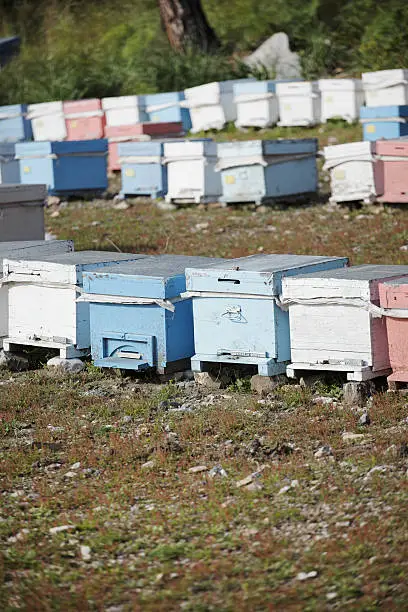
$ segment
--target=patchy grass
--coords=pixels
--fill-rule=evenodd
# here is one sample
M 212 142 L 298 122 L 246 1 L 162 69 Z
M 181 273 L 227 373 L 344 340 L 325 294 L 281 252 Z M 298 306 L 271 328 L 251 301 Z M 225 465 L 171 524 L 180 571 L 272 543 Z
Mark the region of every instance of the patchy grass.
M 40 370 L 12 375 L 0 371 L 0 609 L 5 610 L 103 610 L 114 612 L 161 610 L 360 610 L 406 609 L 407 597 L 408 432 L 406 395 L 378 393 L 369 404 L 370 427 L 359 426 L 360 410 L 342 407 L 342 391 L 336 380 L 307 389 L 285 384 L 262 401 L 251 394 L 246 377 L 238 378 L 228 389 L 209 393 L 194 385 L 167 384 L 104 372 L 89 364 L 84 372 L 71 377 Z M 360 211 L 320 204 L 275 206 L 262 213 L 245 206 L 225 209 L 193 207 L 165 213 L 147 201 L 135 202 L 125 211 L 106 201 L 72 203 L 47 209 L 47 228 L 60 238 L 75 238 L 76 249 L 97 248 L 155 253 L 168 252 L 231 257 L 260 252 L 286 252 L 350 256 L 353 263 L 371 262 L 408 263 L 408 253 L 400 248 L 408 242 L 408 215 L 404 208 L 363 207 Z M 318 128 L 322 145 L 335 132 L 339 141 L 360 137 L 356 126 L 336 126 Z M 353 443 L 344 439 L 343 432 L 363 433 L 365 437 Z M 320 460 L 314 455 L 321 446 L 331 446 L 331 454 Z M 333 405 L 315 403 L 320 395 L 333 397 Z M 236 483 L 253 474 L 249 487 Z M 188 471 L 200 465 L 203 471 Z M 206 220 L 208 227 L 196 226 Z

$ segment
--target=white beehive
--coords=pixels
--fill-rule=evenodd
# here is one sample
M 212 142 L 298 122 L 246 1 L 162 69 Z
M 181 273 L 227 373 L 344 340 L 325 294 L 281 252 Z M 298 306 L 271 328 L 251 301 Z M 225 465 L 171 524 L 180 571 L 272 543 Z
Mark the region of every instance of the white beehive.
M 195 133 L 212 129 L 221 130 L 227 122 L 235 121 L 237 117 L 237 111 L 233 89 L 234 85 L 240 83 L 253 81 L 256 79 L 241 79 L 218 82 L 214 82 L 186 89 L 184 92 L 186 100 L 181 102 L 181 106 L 189 109 L 191 118 L 192 125 L 191 132 Z
M 106 125 L 112 127 L 127 125 L 132 125 L 149 120 L 145 111 L 145 105 L 144 96 L 124 96 L 104 98 L 102 100 L 102 107 L 105 113 L 106 121 Z
M 0 185 L 0 241 L 33 240 L 44 240 L 44 210 L 45 200 L 47 196 L 47 189 L 45 185 L 10 185 Z
M 319 88 L 317 82 L 300 81 L 296 82 L 287 82 L 277 83 L 276 87 L 276 91 L 278 99 L 280 120 L 278 126 L 309 126 L 318 124 L 321 120 L 321 101 Z
M 14 345 L 26 345 L 41 346 L 59 349 L 62 357 L 71 357 L 88 352 L 90 346 L 89 303 L 76 301 L 82 290 L 82 273 L 86 270 L 94 270 L 123 261 L 136 260 L 144 255 L 91 251 L 81 251 L 54 256 L 33 255 L 24 259 L 3 259 L 3 281 L 9 284 L 9 337 L 2 342 L 6 351 Z
M 215 171 L 217 160 L 217 143 L 204 138 L 204 140 L 169 142 L 164 143 L 164 162 L 167 166 L 168 193 L 165 198 L 167 202 L 194 203 L 217 201 L 222 192 L 221 178 L 220 173 Z
M 364 265 L 285 278 L 282 285 L 282 301 L 289 309 L 292 364 L 287 369 L 288 375 L 293 376 L 298 372 L 305 370 L 347 371 L 349 380 L 366 380 L 389 373 L 390 366 L 388 352 L 386 325 L 379 308 L 379 284 L 381 280 L 395 278 L 408 274 L 408 266 L 376 265 Z
M 34 255 L 38 257 L 55 255 L 61 253 L 67 253 L 73 251 L 74 247 L 72 241 L 54 240 L 47 241 L 41 240 L 31 241 L 0 242 L 0 265 L 2 273 L 3 259 L 13 257 L 20 258 L 29 257 Z M 2 345 L 3 338 L 7 336 L 8 332 L 8 283 L 0 284 L 0 345 Z
M 67 133 L 62 101 L 57 101 L 45 103 L 33 104 L 28 106 L 28 113 L 27 117 L 31 122 L 33 135 L 35 141 L 60 141 L 65 140 Z
M 324 148 L 325 163 L 323 169 L 330 171 L 331 189 L 332 194 L 329 201 L 336 202 L 361 201 L 368 203 L 375 201 L 378 195 L 382 194 L 382 176 L 379 164 L 375 157 L 375 142 L 364 141 L 338 145 L 328 146 Z
M 360 108 L 364 103 L 364 93 L 361 79 L 322 79 L 317 82 L 321 93 L 321 119 L 324 124 L 330 119 L 340 118 L 345 120 L 350 123 L 359 119 Z
M 363 73 L 362 80 L 365 96 L 367 106 L 379 106 L 404 105 L 408 105 L 408 70 L 404 69 L 394 69 L 392 70 L 386 70 Z

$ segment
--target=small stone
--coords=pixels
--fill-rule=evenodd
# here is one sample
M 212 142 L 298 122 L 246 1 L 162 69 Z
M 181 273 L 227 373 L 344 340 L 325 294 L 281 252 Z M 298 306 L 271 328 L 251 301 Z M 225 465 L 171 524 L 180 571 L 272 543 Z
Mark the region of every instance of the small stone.
M 71 530 L 75 528 L 75 526 L 71 525 L 60 525 L 62 526 L 57 526 L 49 529 L 49 533 L 52 535 L 63 532 Z
M 196 466 L 189 468 L 188 472 L 191 473 L 197 473 L 204 472 L 208 470 L 208 467 L 204 465 L 200 465 Z
M 55 196 L 48 196 L 47 199 L 47 206 L 55 206 L 60 204 L 61 200 L 59 197 Z
M 213 389 L 215 390 L 220 389 L 222 385 L 222 381 L 214 376 L 208 372 L 195 372 L 194 375 L 195 382 L 199 385 L 209 389 Z
M 337 592 L 334 591 L 326 593 L 326 597 L 327 601 L 331 601 L 337 598 Z
M 236 487 L 239 488 L 250 484 L 253 480 L 253 476 L 251 475 L 250 475 L 245 478 L 241 480 L 236 482 Z
M 291 489 L 291 485 L 287 485 L 283 487 L 278 491 L 278 495 L 281 495 L 287 492 Z
M 149 460 L 151 461 L 148 461 L 143 464 L 142 463 L 141 469 L 150 469 L 154 467 L 155 465 L 155 461 L 153 460 Z
M 209 477 L 212 478 L 217 477 L 215 476 L 227 477 L 227 473 L 221 465 L 217 464 L 212 468 L 211 469 L 208 474 Z
M 358 442 L 362 443 L 366 443 L 370 441 L 371 437 L 370 439 L 366 434 L 358 434 L 351 432 L 344 432 L 342 435 L 342 439 L 344 442 L 353 443 Z
M 325 445 L 321 447 L 314 453 L 314 457 L 318 459 L 326 457 L 333 456 L 333 451 L 331 447 L 327 445 Z
M 81 556 L 84 561 L 90 561 L 91 559 L 91 549 L 89 546 L 85 545 L 81 545 L 80 548 L 80 552 Z
M 0 369 L 7 369 L 11 371 L 16 372 L 25 371 L 29 369 L 29 362 L 27 358 L 23 355 L 18 353 L 12 353 L 1 350 L 0 353 Z
M 307 573 L 305 572 L 300 572 L 296 577 L 297 580 L 302 581 L 303 581 L 315 578 L 318 574 L 317 571 L 314 570 Z
M 77 462 L 73 464 L 72 463 L 71 470 L 76 470 L 80 468 L 81 467 L 81 463 L 79 462 Z
M 57 368 L 65 372 L 76 373 L 81 371 L 85 368 L 85 364 L 81 360 L 76 358 L 70 359 L 66 359 L 56 356 L 58 357 L 54 357 L 47 361 L 47 367 L 52 368 Z
M 121 418 L 123 424 L 128 424 L 132 422 L 133 420 L 132 416 L 128 415 L 126 415 Z
M 195 229 L 198 231 L 201 231 L 209 228 L 209 222 L 201 222 L 203 223 L 198 223 L 195 225 Z
M 157 200 L 156 202 L 156 206 L 159 210 L 166 211 L 172 211 L 177 210 L 177 206 L 171 202 L 167 202 L 163 200 Z
M 365 412 L 365 413 L 362 414 L 359 420 L 359 424 L 363 426 L 367 426 L 371 424 L 371 420 L 369 414 Z
M 313 389 L 321 380 L 321 375 L 317 374 L 311 374 L 309 375 L 305 375 L 301 377 L 299 383 L 301 387 Z
M 77 472 L 73 471 L 69 471 L 65 473 L 64 477 L 67 478 L 74 478 L 78 476 Z
M 312 401 L 313 404 L 327 405 L 331 405 L 337 402 L 336 401 L 334 398 L 325 396 L 316 396 Z
M 357 382 L 348 382 L 343 385 L 343 401 L 345 405 L 352 406 L 357 406 L 361 407 L 365 405 L 367 400 L 368 394 L 368 388 L 365 383 Z
M 259 481 L 255 480 L 246 486 L 245 489 L 247 491 L 256 492 L 261 490 L 264 488 L 262 484 Z
M 113 208 L 116 210 L 126 210 L 130 208 L 130 204 L 125 201 L 125 199 L 114 204 Z
M 279 386 L 283 385 L 287 381 L 285 377 L 281 376 L 269 377 L 268 376 L 254 375 L 251 379 L 251 390 L 257 393 L 262 396 L 268 395 L 270 393 Z

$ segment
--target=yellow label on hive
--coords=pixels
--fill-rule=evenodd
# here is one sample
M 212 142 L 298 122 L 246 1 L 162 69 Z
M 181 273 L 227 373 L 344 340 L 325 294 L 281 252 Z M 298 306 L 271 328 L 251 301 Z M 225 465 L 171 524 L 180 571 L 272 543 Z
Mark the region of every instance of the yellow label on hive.
M 343 180 L 346 178 L 346 174 L 344 170 L 336 169 L 333 174 L 335 179 L 339 180 Z
M 325 99 L 326 103 L 333 103 L 334 99 L 333 96 L 329 95 L 331 96 L 326 96 Z
M 23 168 L 23 172 L 26 174 L 30 173 L 31 171 L 31 167 L 29 166 L 24 166 Z
M 135 174 L 135 170 L 131 168 L 127 168 L 125 171 L 125 176 L 130 177 L 134 177 L 136 173 Z
M 285 110 L 291 110 L 291 105 L 289 104 L 285 104 L 284 107 Z
M 225 183 L 228 184 L 234 184 L 235 182 L 235 177 L 231 175 L 226 175 L 225 178 Z
M 375 125 L 369 124 L 368 126 L 367 124 L 366 131 L 369 133 L 375 133 L 376 129 Z
M 153 116 L 152 114 L 152 119 L 150 119 L 154 122 L 159 122 L 160 117 L 159 116 L 158 114 L 154 114 Z
M 76 128 L 78 124 L 79 123 L 75 120 L 72 120 L 71 123 L 71 128 Z

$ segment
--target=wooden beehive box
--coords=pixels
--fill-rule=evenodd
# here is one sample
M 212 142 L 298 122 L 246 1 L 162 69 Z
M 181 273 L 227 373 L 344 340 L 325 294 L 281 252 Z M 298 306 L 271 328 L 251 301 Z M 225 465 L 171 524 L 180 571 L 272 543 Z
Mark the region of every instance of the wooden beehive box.
M 397 383 L 399 382 L 408 383 L 408 278 L 401 278 L 396 280 L 380 283 L 379 287 L 380 305 L 385 311 L 385 316 L 387 332 L 389 357 L 392 373 L 388 378 L 388 383 Z
M 217 144 L 208 138 L 187 141 L 169 142 L 164 143 L 164 162 L 167 166 L 168 180 L 168 192 L 166 196 L 166 202 L 196 203 L 216 201 L 220 198 L 222 191 L 220 174 L 215 169 L 217 161 Z
M 181 106 L 181 103 L 185 100 L 185 96 L 184 92 L 165 92 L 167 93 L 151 94 L 145 96 L 146 110 L 148 117 L 148 121 L 154 123 L 182 123 L 184 132 L 188 132 L 192 127 L 189 109 Z
M 367 72 L 362 74 L 362 79 L 367 107 L 376 107 L 394 105 L 408 105 L 408 70 L 404 69 L 391 69 L 372 72 Z
M 104 137 L 105 116 L 100 99 L 88 99 L 90 100 L 71 101 L 63 103 L 63 108 L 66 125 L 67 137 L 68 141 L 100 139 Z
M 163 152 L 164 146 L 162 142 L 155 142 L 135 142 L 119 143 L 118 147 L 119 161 L 121 168 L 121 173 L 122 183 L 121 192 L 124 196 L 128 195 L 149 196 L 153 198 L 162 197 L 167 193 L 167 168 L 163 163 Z
M 282 292 L 283 300 L 289 307 L 292 362 L 287 371 L 292 376 L 303 370 L 325 370 L 346 372 L 349 380 L 361 381 L 388 374 L 390 369 L 385 318 L 379 314 L 379 285 L 381 281 L 399 277 L 408 273 L 408 266 L 376 265 L 362 265 L 343 269 L 316 273 L 284 279 Z
M 106 119 L 106 125 L 110 127 L 125 126 L 137 124 L 148 120 L 148 116 L 145 109 L 145 101 L 144 96 L 134 96 L 124 96 L 104 98 L 102 100 L 102 107 L 105 113 Z
M 45 256 L 38 254 L 22 259 L 3 259 L 3 279 L 9 283 L 9 337 L 2 343 L 7 351 L 15 345 L 24 345 L 41 346 L 59 349 L 62 357 L 72 357 L 89 352 L 90 342 L 89 315 L 89 305 L 85 302 L 77 303 L 77 298 L 82 290 L 82 275 L 84 271 L 98 269 L 121 262 L 140 258 L 143 255 L 113 252 L 83 251 L 59 255 Z
M 292 82 L 281 82 L 276 85 L 276 92 L 278 97 L 279 111 L 279 126 L 311 126 L 320 123 L 321 119 L 321 101 L 319 88 L 317 82 L 299 81 Z
M 45 236 L 44 217 L 44 207 L 47 194 L 47 190 L 45 185 L 14 185 L 0 185 L 0 242 L 8 241 L 27 240 L 43 240 Z
M 339 202 L 362 201 L 366 203 L 373 203 L 383 192 L 383 185 L 381 164 L 375 157 L 376 143 L 365 141 L 324 147 L 325 164 L 323 169 L 330 172 L 331 192 L 330 202 Z
M 11 242 L 0 242 L 0 256 L 1 276 L 3 268 L 3 259 L 13 257 L 20 258 L 29 257 L 34 255 L 39 256 L 46 255 L 48 256 L 60 253 L 67 253 L 75 250 L 72 241 L 54 240 L 47 241 L 41 240 L 24 241 L 23 240 Z M 9 314 L 8 305 L 8 283 L 0 284 L 0 344 L 2 345 L 3 338 L 8 335 L 8 318 Z
M 360 112 L 360 122 L 363 126 L 363 134 L 364 140 L 371 141 L 377 141 L 381 139 L 393 139 L 408 135 L 408 105 L 402 106 L 394 106 L 372 107 L 361 107 Z
M 46 103 L 32 104 L 28 106 L 28 112 L 27 117 L 31 122 L 32 130 L 35 141 L 64 141 L 67 135 L 62 101 L 56 101 Z
M 107 172 L 107 158 L 108 144 L 105 139 L 98 140 L 55 142 L 29 142 L 16 144 L 16 157 L 19 161 L 20 166 L 21 184 L 46 183 L 49 194 L 62 195 L 70 195 L 86 193 L 102 192 L 108 187 Z
M 181 299 L 180 294 L 185 291 L 185 268 L 192 265 L 204 266 L 221 260 L 210 258 L 170 255 L 155 256 L 104 268 L 103 272 L 93 271 L 84 273 L 84 288 L 87 293 L 84 298 L 90 302 L 92 356 L 96 366 L 141 370 L 154 367 L 161 372 L 191 367 L 189 360 L 194 352 L 193 321 L 191 299 Z
M 27 105 L 14 104 L 0 107 L 0 142 L 15 142 L 28 140 L 32 140 L 32 134 L 31 123 L 27 118 Z
M 205 369 L 207 363 L 248 364 L 257 366 L 259 375 L 270 376 L 284 372 L 290 357 L 289 324 L 288 312 L 279 306 L 279 296 L 283 279 L 314 270 L 325 270 L 346 265 L 348 259 L 344 258 L 293 255 L 256 255 L 247 257 L 225 261 L 205 269 L 199 267 L 186 269 L 187 291 L 193 298 L 195 354 L 192 360 L 192 370 L 199 371 Z
M 235 122 L 236 127 L 256 127 L 263 128 L 276 125 L 279 117 L 278 100 L 275 93 L 276 87 L 276 82 L 271 80 L 260 81 L 237 83 L 233 86 L 234 96 L 234 100 L 237 110 L 237 118 Z
M 361 79 L 319 79 L 318 84 L 321 95 L 321 119 L 324 124 L 331 119 L 343 119 L 350 123 L 359 119 L 360 108 L 364 103 L 364 93 Z
M 218 162 L 216 168 L 221 174 L 223 194 L 220 201 L 227 203 L 242 202 L 254 202 L 259 205 L 264 201 L 294 197 L 304 194 L 317 193 L 318 185 L 316 160 L 318 145 L 317 139 L 283 140 L 258 140 L 238 142 L 218 143 Z
M 380 201 L 392 203 L 408 203 L 408 140 L 401 139 L 399 140 L 381 140 L 376 143 L 376 147 L 377 159 L 381 162 L 382 178 L 384 187 L 382 196 L 378 198 Z
M 20 169 L 19 162 L 16 158 L 16 143 L 6 142 L 0 142 L 0 184 L 16 184 L 20 183 Z

